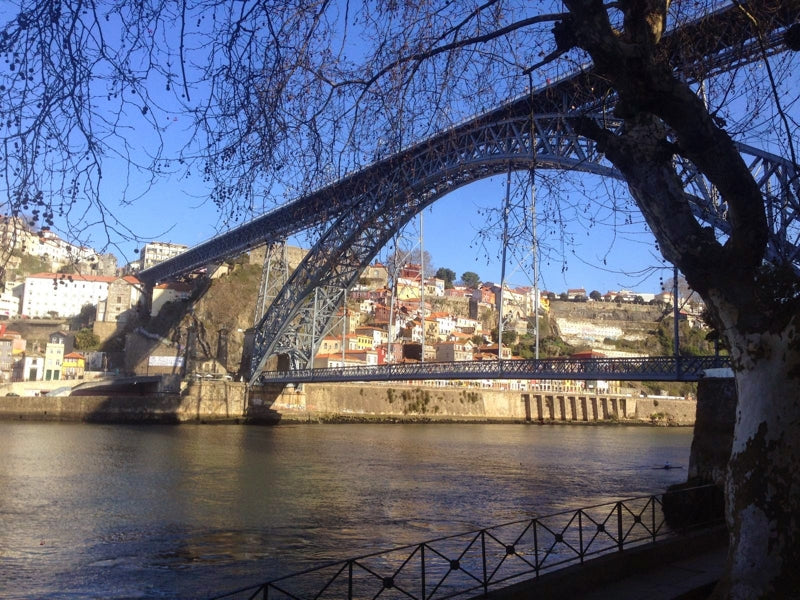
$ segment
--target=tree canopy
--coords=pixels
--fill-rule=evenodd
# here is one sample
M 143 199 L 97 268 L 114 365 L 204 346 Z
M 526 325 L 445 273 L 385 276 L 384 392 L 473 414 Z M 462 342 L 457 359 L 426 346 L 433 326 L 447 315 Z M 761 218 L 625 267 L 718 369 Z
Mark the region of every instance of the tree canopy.
M 466 287 L 474 289 L 480 285 L 481 281 L 480 277 L 476 272 L 468 271 L 461 274 L 461 281 Z
M 440 267 L 436 272 L 435 276 L 440 279 L 444 281 L 446 289 L 451 289 L 456 278 L 456 273 L 451 269 L 443 267 Z

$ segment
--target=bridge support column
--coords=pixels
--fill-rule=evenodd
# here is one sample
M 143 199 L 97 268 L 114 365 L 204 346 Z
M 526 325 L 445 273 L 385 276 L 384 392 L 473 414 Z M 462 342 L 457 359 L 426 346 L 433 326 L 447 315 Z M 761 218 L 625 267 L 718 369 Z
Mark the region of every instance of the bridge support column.
M 553 407 L 553 414 L 552 416 L 553 420 L 564 420 L 565 405 L 566 401 L 566 396 L 559 396 L 554 400 L 556 400 Z
M 582 396 L 577 399 L 578 407 L 576 419 L 584 422 L 588 421 L 588 413 L 587 398 Z
M 568 420 L 573 421 L 577 421 L 577 402 L 579 401 L 576 396 L 572 396 L 569 400 L 569 415 L 564 417 Z
M 531 422 L 532 418 L 531 394 L 521 394 L 521 402 L 523 403 L 525 418 L 525 422 Z

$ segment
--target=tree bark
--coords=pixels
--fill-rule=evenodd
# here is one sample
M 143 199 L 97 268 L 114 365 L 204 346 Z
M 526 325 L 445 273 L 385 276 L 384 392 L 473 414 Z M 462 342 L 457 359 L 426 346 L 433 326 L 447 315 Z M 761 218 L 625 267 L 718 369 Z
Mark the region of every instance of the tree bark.
M 725 574 L 713 597 L 737 599 L 774 598 L 800 598 L 800 478 L 800 437 L 797 430 L 800 419 L 800 396 L 797 376 L 800 365 L 800 348 L 798 344 L 797 318 L 781 331 L 735 336 L 734 358 L 737 362 L 736 383 L 739 398 L 732 451 L 728 469 L 726 496 L 726 512 L 730 537 L 729 555 Z

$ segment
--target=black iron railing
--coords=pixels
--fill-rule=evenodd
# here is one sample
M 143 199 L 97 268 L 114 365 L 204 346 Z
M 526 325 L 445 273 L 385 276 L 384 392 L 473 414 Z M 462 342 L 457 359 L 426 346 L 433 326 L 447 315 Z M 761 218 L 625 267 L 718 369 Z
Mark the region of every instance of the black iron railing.
M 661 356 L 655 357 L 621 358 L 564 358 L 408 363 L 373 366 L 354 366 L 318 369 L 301 369 L 281 371 L 262 371 L 257 380 L 261 383 L 304 383 L 358 381 L 394 381 L 440 379 L 461 379 L 466 380 L 489 379 L 546 380 L 558 379 L 579 380 L 647 381 L 696 381 L 704 376 L 705 370 L 730 367 L 729 356 L 707 356 L 679 357 Z
M 634 498 L 512 522 L 327 564 L 215 597 L 219 599 L 345 599 L 406 598 L 424 600 L 479 596 L 500 588 L 597 557 L 684 533 L 688 530 L 718 526 L 722 521 L 721 494 L 716 486 L 702 486 L 661 494 Z M 670 516 L 670 507 L 693 507 L 688 519 L 686 510 L 674 509 L 678 514 Z

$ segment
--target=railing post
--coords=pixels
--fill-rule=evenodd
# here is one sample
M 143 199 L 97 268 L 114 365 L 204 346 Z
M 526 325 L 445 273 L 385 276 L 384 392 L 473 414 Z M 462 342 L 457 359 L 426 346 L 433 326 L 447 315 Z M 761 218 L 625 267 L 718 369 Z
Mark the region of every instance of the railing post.
M 583 534 L 582 525 L 582 510 L 578 510 L 578 522 L 579 544 L 579 551 L 580 563 L 583 564 L 584 560 Z
M 535 518 L 532 522 L 533 535 L 534 541 L 535 568 L 536 578 L 538 578 L 540 574 L 539 549 L 538 544 L 537 521 Z
M 425 544 L 420 545 L 421 572 L 421 599 L 424 600 L 426 599 L 426 581 L 425 558 Z
M 618 541 L 618 549 L 620 552 L 623 551 L 623 535 L 622 512 L 622 502 L 617 502 L 617 519 Z
M 656 516 L 655 512 L 656 504 L 656 496 L 651 496 L 651 512 L 652 520 L 651 525 L 652 539 L 655 544 L 657 536 L 656 527 Z
M 348 563 L 348 600 L 353 600 L 353 562 L 351 559 Z
M 483 574 L 482 579 L 483 581 L 484 595 L 488 594 L 487 566 L 486 555 L 485 534 L 485 530 L 481 530 L 481 544 L 482 564 Z

